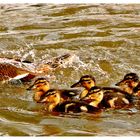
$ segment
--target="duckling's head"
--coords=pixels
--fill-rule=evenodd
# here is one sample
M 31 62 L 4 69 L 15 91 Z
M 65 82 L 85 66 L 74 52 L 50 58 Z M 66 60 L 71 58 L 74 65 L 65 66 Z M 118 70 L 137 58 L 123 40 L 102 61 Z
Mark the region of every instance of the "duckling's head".
M 81 99 L 82 100 L 86 101 L 86 102 L 90 104 L 88 105 L 93 105 L 91 106 L 97 107 L 100 102 L 102 101 L 104 94 L 103 89 L 101 87 L 95 86 L 91 88 L 86 96 Z
M 129 81 L 130 81 L 138 83 L 139 82 L 139 78 L 137 74 L 135 73 L 129 73 L 125 75 L 123 79 L 124 80 L 122 80 L 114 85 L 119 86 L 120 86 L 120 85 L 128 82 Z
M 83 87 L 87 89 L 88 91 L 92 86 L 93 88 L 96 84 L 95 79 L 93 76 L 89 75 L 85 75 L 81 77 L 79 81 L 71 86 L 72 88 L 75 87 Z
M 120 87 L 124 90 L 129 93 L 132 92 L 133 88 L 134 88 L 138 85 L 139 81 L 139 78 L 137 74 L 135 73 L 129 73 L 125 75 L 123 79 L 124 80 L 122 80 L 119 82 L 115 84 L 115 85 Z
M 61 98 L 60 91 L 59 90 L 51 89 L 49 90 L 45 93 L 45 94 L 41 96 L 41 98 L 39 102 L 44 103 L 52 103 L 56 104 L 60 103 Z
M 37 79 L 36 79 L 34 83 L 32 83 L 34 84 L 30 86 L 27 90 L 31 90 L 31 89 L 39 91 L 47 92 L 50 88 L 50 86 L 49 81 L 45 78 L 39 78 Z

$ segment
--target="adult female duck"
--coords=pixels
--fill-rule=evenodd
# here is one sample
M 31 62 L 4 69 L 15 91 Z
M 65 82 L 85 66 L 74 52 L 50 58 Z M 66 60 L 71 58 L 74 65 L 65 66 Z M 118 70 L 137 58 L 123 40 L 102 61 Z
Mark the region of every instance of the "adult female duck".
M 37 65 L 29 61 L 22 61 L 18 59 L 2 58 L 0 58 L 0 81 L 7 80 L 15 79 L 19 79 L 24 82 L 30 81 L 33 78 L 38 75 L 45 73 L 45 74 L 51 71 L 52 71 L 68 62 L 73 58 L 73 55 L 69 54 L 67 54 L 54 58 L 48 62 L 44 64 L 41 64 Z

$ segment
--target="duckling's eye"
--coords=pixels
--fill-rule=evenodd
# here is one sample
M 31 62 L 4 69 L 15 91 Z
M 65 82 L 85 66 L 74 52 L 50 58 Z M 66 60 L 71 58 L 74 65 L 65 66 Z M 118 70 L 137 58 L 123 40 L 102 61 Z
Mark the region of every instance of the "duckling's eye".
M 56 97 L 56 95 L 53 96 Z
M 86 82 L 89 84 L 92 82 L 90 81 Z

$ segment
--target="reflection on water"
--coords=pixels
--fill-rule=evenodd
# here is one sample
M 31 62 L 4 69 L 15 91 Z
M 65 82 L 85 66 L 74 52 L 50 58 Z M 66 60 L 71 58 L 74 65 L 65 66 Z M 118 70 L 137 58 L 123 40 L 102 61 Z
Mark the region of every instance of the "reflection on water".
M 67 65 L 50 74 L 50 77 L 55 77 L 55 80 L 51 80 L 52 87 L 68 87 L 79 79 L 81 75 L 87 74 L 91 74 L 95 76 L 98 85 L 113 85 L 123 77 L 127 72 L 135 72 L 140 76 L 139 72 L 140 68 L 139 64 L 140 60 L 139 54 L 140 52 L 140 36 L 139 32 L 140 28 L 140 4 L 134 4 L 68 4 L 57 5 L 51 4 L 24 4 L 2 5 L 1 3 L 0 8 L 0 57 L 4 57 L 19 58 L 23 60 L 29 60 L 37 64 L 41 62 L 48 62 L 50 58 L 67 53 L 70 53 L 75 55 L 74 61 Z M 26 91 L 26 86 L 10 85 L 1 83 L 0 90 L 0 135 L 7 135 L 18 136 L 16 135 L 29 136 L 60 135 L 67 136 L 75 135 L 88 136 L 121 136 L 125 135 L 130 136 L 140 135 L 139 114 L 139 107 L 128 110 L 112 111 L 106 111 L 99 115 L 84 114 L 62 115 L 64 114 L 55 115 L 45 113 L 43 105 L 37 104 L 32 100 L 33 93 Z

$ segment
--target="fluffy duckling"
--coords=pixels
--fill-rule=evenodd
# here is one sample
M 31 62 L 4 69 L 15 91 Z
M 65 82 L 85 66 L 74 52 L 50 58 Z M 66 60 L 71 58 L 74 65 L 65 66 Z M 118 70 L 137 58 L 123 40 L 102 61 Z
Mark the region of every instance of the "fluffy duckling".
M 87 94 L 85 94 L 87 95 L 82 98 L 79 100 L 85 101 L 90 105 L 94 106 L 95 107 L 99 107 L 99 105 L 103 99 L 104 95 L 104 93 L 102 89 L 101 91 L 101 87 L 93 86 L 95 87 L 91 87 L 91 90 L 90 88 Z
M 114 85 L 118 86 L 124 91 L 130 94 L 133 94 L 133 89 L 137 86 L 139 82 L 139 78 L 137 74 L 135 73 L 129 73 L 125 75 L 123 79 L 119 82 Z
M 71 86 L 71 88 L 78 87 L 84 87 L 85 88 L 80 95 L 80 99 L 81 98 L 85 97 L 90 89 L 96 85 L 96 82 L 94 77 L 90 75 L 85 75 L 81 77 L 79 81 Z
M 61 100 L 68 100 L 72 98 L 74 96 L 78 95 L 79 90 L 75 89 L 50 89 L 50 85 L 48 80 L 45 78 L 39 78 L 33 83 L 34 84 L 30 86 L 27 90 L 32 90 L 30 89 L 36 90 L 36 91 L 33 97 L 36 102 L 40 102 L 41 99 L 45 97 L 46 94 L 49 90 L 49 92 L 53 90 L 54 91 L 58 91 L 62 94 L 60 94 L 61 96 Z
M 119 89 L 110 87 L 101 87 L 95 86 L 91 88 L 86 96 L 80 100 L 83 100 L 87 102 L 88 102 L 88 104 L 93 106 L 95 107 L 112 108 L 117 109 L 122 108 L 126 106 L 130 105 L 130 104 L 132 101 L 132 99 L 129 94 Z
M 62 96 L 62 92 L 60 90 L 56 90 L 52 89 L 48 91 L 41 97 L 40 102 L 42 103 L 46 103 L 48 106 L 48 111 L 51 112 L 64 112 L 68 113 L 69 112 L 74 113 L 85 112 L 94 113 L 101 112 L 101 109 L 88 105 L 86 102 L 81 101 L 67 100 L 63 100 Z M 65 95 L 68 96 L 68 95 L 69 94 Z M 64 97 L 64 94 L 63 95 Z

